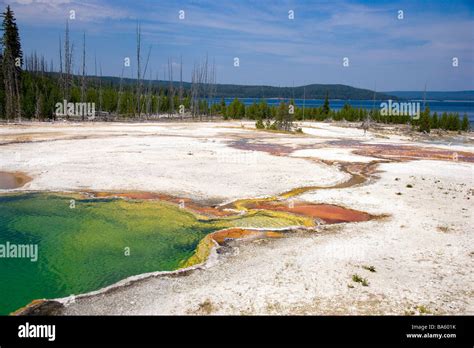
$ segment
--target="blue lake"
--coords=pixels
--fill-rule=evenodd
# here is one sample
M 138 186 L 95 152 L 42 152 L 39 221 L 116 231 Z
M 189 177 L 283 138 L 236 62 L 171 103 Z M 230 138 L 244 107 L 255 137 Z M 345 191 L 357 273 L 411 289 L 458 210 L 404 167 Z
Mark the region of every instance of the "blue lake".
M 465 113 L 467 114 L 471 125 L 474 126 L 474 101 L 441 101 L 427 100 L 426 103 L 432 112 L 436 112 L 439 114 L 445 112 L 451 112 L 458 113 L 462 117 Z M 330 100 L 330 106 L 332 109 L 339 110 L 347 103 L 356 108 L 372 109 L 374 106 L 374 100 Z M 294 99 L 297 106 L 301 107 L 305 104 L 305 107 L 318 107 L 323 105 L 324 101 L 323 99 Z M 290 99 L 265 98 L 265 101 L 270 105 L 277 105 L 282 101 L 288 102 Z M 246 105 L 251 105 L 254 101 L 258 103 L 261 98 L 238 98 Z M 375 108 L 380 108 L 380 104 L 383 102 L 388 102 L 385 100 L 375 100 Z M 234 98 L 225 98 L 226 105 L 227 104 L 231 103 Z M 403 102 L 424 102 L 421 100 L 403 100 Z M 221 99 L 216 98 L 213 102 L 220 102 Z

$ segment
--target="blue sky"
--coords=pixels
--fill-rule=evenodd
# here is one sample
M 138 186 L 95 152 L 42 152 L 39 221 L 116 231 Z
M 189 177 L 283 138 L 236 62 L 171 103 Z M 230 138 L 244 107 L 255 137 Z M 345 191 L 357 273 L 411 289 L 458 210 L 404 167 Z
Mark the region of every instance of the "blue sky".
M 94 74 L 94 54 L 102 65 L 103 75 L 120 76 L 124 57 L 130 57 L 132 65 L 126 72 L 126 77 L 135 71 L 135 32 L 138 20 L 142 25 L 142 54 L 146 57 L 148 46 L 152 46 L 149 70 L 162 79 L 168 57 L 175 62 L 175 76 L 179 76 L 179 56 L 183 55 L 183 79 L 189 81 L 193 64 L 207 54 L 215 60 L 218 83 L 257 84 L 289 86 L 316 83 L 338 83 L 382 91 L 397 90 L 423 90 L 426 81 L 429 90 L 459 90 L 474 89 L 474 2 L 457 0 L 449 1 L 305 1 L 223 0 L 215 1 L 103 0 L 0 0 L 2 7 L 9 3 L 16 15 L 24 50 L 27 54 L 35 50 L 58 63 L 58 43 L 71 9 L 75 11 L 76 19 L 70 21 L 71 34 L 75 47 L 75 70 L 79 68 L 83 31 L 86 35 L 88 73 Z M 179 10 L 185 10 L 185 20 L 179 20 Z M 453 56 L 458 58 L 459 67 L 452 67 Z M 240 59 L 240 67 L 234 67 L 234 56 Z M 349 67 L 343 67 L 343 57 L 349 58 Z M 404 20 L 397 19 L 399 9 L 403 11 Z M 287 13 L 294 10 L 294 19 L 290 20 Z

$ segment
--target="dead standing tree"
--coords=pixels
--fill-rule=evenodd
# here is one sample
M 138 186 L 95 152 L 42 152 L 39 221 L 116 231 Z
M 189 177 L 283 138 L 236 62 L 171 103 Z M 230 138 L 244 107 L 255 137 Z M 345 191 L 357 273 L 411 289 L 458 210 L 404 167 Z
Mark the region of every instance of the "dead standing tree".
M 102 69 L 101 62 L 99 64 L 100 73 L 99 84 L 99 104 L 98 111 L 100 116 L 102 108 L 103 101 L 102 84 L 102 77 L 103 77 L 102 73 Z
M 204 61 L 202 62 L 195 63 L 192 73 L 191 92 L 191 109 L 193 118 L 199 116 L 199 119 L 202 120 L 202 115 L 205 114 L 209 116 L 210 112 L 210 107 L 209 103 L 211 102 L 215 92 L 215 83 L 216 79 L 214 62 L 213 65 L 212 70 L 209 69 L 209 61 L 207 55 Z
M 59 84 L 63 89 L 64 87 L 64 82 L 63 65 L 63 57 L 62 48 L 61 35 L 59 35 Z M 63 92 L 64 94 L 64 89 Z
M 201 121 L 200 98 L 201 91 L 202 75 L 202 68 L 199 62 L 197 64 L 196 62 L 193 71 L 193 89 L 192 93 L 193 109 L 193 118 L 199 116 L 199 117 Z
M 15 65 L 15 60 L 10 49 L 6 48 L 4 51 L 2 65 L 5 89 L 5 113 L 7 116 L 12 115 L 13 118 L 17 118 L 21 120 L 21 106 L 19 89 L 19 74 L 17 69 Z
M 169 88 L 168 92 L 169 108 L 168 117 L 172 117 L 174 114 L 174 97 L 173 78 L 173 64 L 172 59 L 168 58 L 168 68 Z
M 151 111 L 152 103 L 152 71 L 150 68 L 150 75 L 149 79 L 148 84 L 146 95 L 146 100 L 145 104 L 146 108 L 146 120 L 151 115 L 152 109 Z
M 85 37 L 85 33 L 83 33 L 83 45 L 82 64 L 82 68 L 81 87 L 81 103 L 84 103 L 85 101 L 86 82 L 85 77 L 85 73 L 86 65 L 85 61 L 86 57 L 86 48 Z M 83 112 L 82 115 L 82 121 L 84 121 L 85 116 Z
M 373 106 L 372 110 L 368 113 L 364 120 L 362 124 L 362 128 L 364 131 L 364 136 L 366 133 L 369 129 L 371 125 L 371 114 L 375 116 L 375 109 L 376 91 L 376 86 L 375 84 L 374 91 L 373 102 Z
M 183 115 L 181 111 L 181 110 L 183 103 L 183 91 L 182 74 L 182 56 L 180 56 L 180 76 L 179 93 L 178 91 L 179 97 L 179 112 L 181 116 L 181 120 L 183 119 Z
M 203 104 L 201 100 L 205 92 L 205 85 L 204 87 L 205 81 L 205 76 L 207 72 L 207 66 L 205 67 L 204 63 L 201 63 L 201 64 L 198 70 L 198 80 L 197 87 L 198 85 L 197 94 L 197 99 L 199 117 L 200 121 L 202 121 L 202 117 L 203 113 L 207 110 L 202 110 L 202 104 Z
M 137 54 L 137 94 L 136 96 L 137 100 L 136 115 L 140 116 L 141 112 L 140 108 L 141 100 L 140 102 L 141 96 L 141 86 L 140 77 L 141 67 L 140 63 L 141 45 L 141 30 L 140 25 L 138 22 L 136 32 Z
M 141 117 L 142 107 L 142 85 L 143 81 L 142 80 L 142 76 L 145 77 L 146 75 L 149 60 L 151 52 L 151 45 L 149 48 L 147 59 L 145 64 L 145 68 L 142 74 L 141 69 L 141 27 L 138 22 L 136 31 L 137 53 L 137 80 L 136 103 L 136 110 L 135 115 L 138 115 L 139 119 Z
M 73 66 L 73 45 L 70 44 L 69 33 L 69 25 L 67 20 L 66 22 L 64 44 L 64 48 L 63 48 L 60 35 L 59 40 L 59 83 L 62 89 L 63 95 L 63 100 L 69 101 L 71 94 L 71 89 L 73 82 L 72 72 Z
M 64 48 L 65 70 L 64 82 L 63 91 L 65 100 L 69 100 L 71 96 L 71 90 L 73 83 L 73 79 L 72 75 L 73 69 L 73 53 L 74 45 L 70 43 L 69 32 L 69 26 L 68 21 L 66 21 L 65 38 Z
M 196 93 L 196 75 L 197 77 L 196 70 L 196 63 L 194 63 L 191 79 L 191 114 L 193 119 L 195 118 L 196 114 L 196 98 L 197 100 Z
M 194 64 L 191 75 L 191 87 L 190 91 L 191 99 L 191 106 L 190 104 L 191 111 L 191 115 L 193 119 L 195 118 L 196 114 L 196 63 L 194 63 Z
M 43 109 L 44 105 L 44 97 L 42 92 L 40 88 L 45 82 L 45 76 L 48 72 L 48 65 L 44 56 L 39 57 L 35 51 L 29 56 L 25 56 L 25 70 L 32 76 L 34 76 L 34 81 L 33 81 L 35 92 L 35 101 L 34 118 L 38 120 L 42 120 L 45 114 Z M 50 70 L 52 73 L 54 64 L 51 61 Z
M 25 57 L 25 67 L 26 71 L 28 71 L 30 75 L 34 76 L 35 101 L 35 105 L 34 116 L 37 120 L 42 120 L 43 116 L 44 97 L 41 91 L 40 86 L 44 81 L 44 76 L 47 71 L 47 64 L 43 55 L 39 58 L 35 50 L 34 54 L 33 52 L 30 56 Z
M 214 102 L 214 99 L 216 95 L 216 74 L 215 65 L 215 61 L 213 58 L 213 63 L 211 69 L 210 78 L 209 89 L 210 109 L 210 116 L 212 121 L 213 113 L 212 115 L 213 110 L 212 106 Z
M 205 109 L 204 111 L 206 115 L 207 117 L 209 113 L 208 107 L 209 87 L 209 82 L 208 61 L 208 56 L 206 53 L 206 57 L 202 68 L 203 72 L 202 71 L 203 77 L 202 75 L 203 86 L 202 86 Z
M 159 118 L 160 112 L 160 108 L 161 94 L 161 90 L 159 80 L 159 71 L 156 75 L 156 80 L 158 81 L 157 88 L 157 102 L 156 113 L 158 118 Z
M 117 106 L 116 110 L 117 115 L 120 114 L 121 110 L 121 102 L 123 90 L 123 84 L 124 66 L 122 66 L 122 70 L 119 85 L 119 89 L 117 101 Z
M 144 79 L 146 76 L 147 70 L 150 56 L 151 52 L 151 46 L 150 46 L 148 51 L 147 58 L 145 65 L 145 67 L 142 75 Z M 144 106 L 146 110 L 146 101 L 148 90 L 145 94 L 145 101 Z M 141 104 L 141 94 L 139 100 Z M 141 110 L 144 108 L 140 107 L 140 111 Z M 143 84 L 143 81 L 140 83 Z M 147 112 L 145 109 L 145 113 Z M 141 87 L 140 89 L 142 89 Z M 151 81 L 151 78 L 150 79 Z

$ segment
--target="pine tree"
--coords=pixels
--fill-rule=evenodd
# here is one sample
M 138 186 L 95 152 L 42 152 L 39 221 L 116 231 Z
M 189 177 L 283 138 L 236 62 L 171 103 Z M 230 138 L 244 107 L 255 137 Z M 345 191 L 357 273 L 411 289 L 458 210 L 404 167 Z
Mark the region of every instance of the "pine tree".
M 20 63 L 15 65 L 17 72 L 20 74 L 22 70 L 23 60 L 23 55 L 21 47 L 20 38 L 19 33 L 14 14 L 9 5 L 8 5 L 5 11 L 2 15 L 3 19 L 2 28 L 3 34 L 2 43 L 4 51 L 9 50 L 14 60 Z
M 446 112 L 443 112 L 441 118 L 439 122 L 439 128 L 446 130 L 448 129 L 448 117 Z
M 21 118 L 21 104 L 20 95 L 23 58 L 18 30 L 13 12 L 8 5 L 6 9 L 2 15 L 3 19 L 2 24 L 2 28 L 3 34 L 1 42 L 3 54 L 1 67 L 2 67 L 3 80 L 5 97 L 5 110 L 4 112 L 7 118 L 11 116 Z
M 222 98 L 220 104 L 220 111 L 223 116 L 225 115 L 226 111 L 226 104 L 224 98 Z
M 439 127 L 438 117 L 437 112 L 435 112 L 432 117 L 431 124 L 431 128 L 436 129 L 440 128 Z
M 329 101 L 328 97 L 328 93 L 327 91 L 326 96 L 322 109 L 322 113 L 325 115 L 328 115 L 330 111 Z
M 454 114 L 453 115 L 453 130 L 457 131 L 461 130 L 461 121 L 458 113 Z
M 246 111 L 245 104 L 239 100 L 238 107 L 238 118 L 240 119 L 245 118 L 246 114 Z
M 469 131 L 470 127 L 469 120 L 467 114 L 465 113 L 463 117 L 461 128 L 462 131 Z
M 420 116 L 419 123 L 419 131 L 422 132 L 430 133 L 431 128 L 430 112 L 429 106 L 426 107 L 426 108 Z

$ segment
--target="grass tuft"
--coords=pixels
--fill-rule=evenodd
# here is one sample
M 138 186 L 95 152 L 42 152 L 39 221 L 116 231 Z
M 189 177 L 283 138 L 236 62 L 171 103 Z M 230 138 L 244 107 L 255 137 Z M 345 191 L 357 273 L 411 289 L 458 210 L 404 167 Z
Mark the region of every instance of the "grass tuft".
M 431 314 L 431 311 L 426 307 L 422 305 L 418 305 L 420 306 L 416 306 L 415 309 L 421 314 Z
M 374 266 L 363 265 L 362 268 L 371 272 L 376 272 L 376 270 Z

